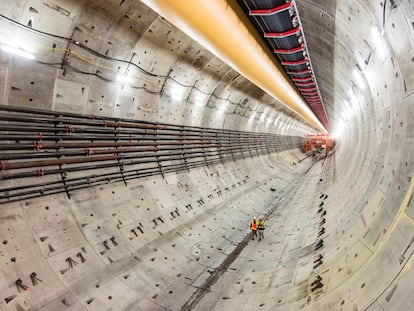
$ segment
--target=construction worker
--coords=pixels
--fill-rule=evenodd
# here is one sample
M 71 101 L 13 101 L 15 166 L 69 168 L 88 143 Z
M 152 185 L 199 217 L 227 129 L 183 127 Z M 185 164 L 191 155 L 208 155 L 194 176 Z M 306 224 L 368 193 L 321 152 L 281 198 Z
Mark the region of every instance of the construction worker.
M 253 217 L 253 220 L 252 218 L 250 226 L 251 230 L 251 235 L 253 241 L 255 236 L 257 237 L 257 230 L 256 217 Z
M 260 242 L 263 238 L 264 240 L 264 232 L 266 224 L 263 216 L 260 216 L 258 222 L 257 221 L 258 236 Z

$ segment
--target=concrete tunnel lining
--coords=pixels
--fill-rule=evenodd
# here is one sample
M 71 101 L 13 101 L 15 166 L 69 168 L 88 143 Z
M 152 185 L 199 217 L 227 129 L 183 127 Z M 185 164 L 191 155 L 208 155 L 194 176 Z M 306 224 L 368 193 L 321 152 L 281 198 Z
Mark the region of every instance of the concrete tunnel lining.
M 409 1 L 337 1 L 327 4 L 320 1 L 298 1 L 298 5 L 313 65 L 337 142 L 336 150 L 328 159 L 318 161 L 308 158 L 294 166 L 304 156 L 301 147 L 176 173 L 131 180 L 127 187 L 121 182 L 74 191 L 70 199 L 61 194 L 0 205 L 0 259 L 1 265 L 0 310 L 180 310 L 193 294 L 246 236 L 250 218 L 276 208 L 269 218 L 264 241 L 249 243 L 193 308 L 197 310 L 261 309 L 266 310 L 410 310 L 412 303 L 413 180 L 413 136 L 413 28 L 414 8 Z M 103 116 L 224 129 L 281 134 L 289 146 L 291 136 L 302 136 L 312 131 L 311 127 L 143 4 L 135 1 L 89 1 L 2 1 L 2 16 L 39 30 L 73 39 L 79 44 L 36 32 L 0 17 L 0 43 L 9 44 L 22 42 L 36 54 L 36 61 L 25 60 L 0 51 L 0 100 L 3 105 Z M 317 212 L 321 194 L 328 194 L 323 206 L 327 212 L 323 247 L 315 253 L 320 217 Z M 310 290 L 315 271 L 322 277 L 323 289 L 314 293 Z M 323 255 L 323 264 L 313 270 L 313 262 L 318 254 Z M 130 80 L 117 80 L 117 72 L 127 76 Z M 31 290 L 15 286 L 18 279 Z M 0 188 L 11 185 L 0 180 Z M 35 181 L 38 177 L 30 177 L 23 182 Z

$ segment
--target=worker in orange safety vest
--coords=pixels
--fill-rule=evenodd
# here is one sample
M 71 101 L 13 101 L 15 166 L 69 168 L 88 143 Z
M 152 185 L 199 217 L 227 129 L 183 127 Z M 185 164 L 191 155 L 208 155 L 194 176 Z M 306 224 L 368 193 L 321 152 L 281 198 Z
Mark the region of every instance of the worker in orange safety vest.
M 250 226 L 251 230 L 251 235 L 253 241 L 255 236 L 257 237 L 257 230 L 256 217 L 253 217 L 253 220 L 252 218 Z

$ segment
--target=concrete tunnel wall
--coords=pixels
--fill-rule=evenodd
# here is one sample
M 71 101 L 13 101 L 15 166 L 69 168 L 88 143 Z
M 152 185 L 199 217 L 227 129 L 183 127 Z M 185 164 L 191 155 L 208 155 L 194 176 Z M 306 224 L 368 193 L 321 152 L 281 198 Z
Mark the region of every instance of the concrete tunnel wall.
M 286 151 L 169 175 L 130 181 L 127 186 L 117 183 L 73 192 L 70 201 L 64 194 L 0 205 L 1 310 L 179 310 L 245 236 L 251 216 L 263 214 L 276 204 L 276 213 L 270 218 L 264 245 L 251 243 L 196 307 L 200 310 L 266 309 L 271 310 L 410 310 L 412 303 L 412 240 L 414 231 L 411 177 L 413 170 L 413 39 L 414 8 L 410 2 L 346 1 L 328 5 L 310 1 L 298 3 L 312 61 L 338 144 L 334 154 L 324 162 L 306 159 L 295 167 L 291 163 L 305 157 L 300 148 L 291 145 L 287 136 L 300 136 L 312 130 L 280 104 L 142 4 L 135 1 L 84 1 L 50 2 L 1 0 L 2 15 L 45 32 L 73 38 L 78 44 L 32 31 L 1 18 L 0 39 L 2 43 L 25 42 L 43 64 L 0 53 L 0 98 L 2 104 L 52 110 L 212 127 L 286 134 L 286 146 L 295 147 Z M 324 204 L 327 211 L 322 266 L 316 270 L 323 278 L 324 288 L 315 294 L 311 292 L 317 210 L 322 192 L 329 195 Z M 42 280 L 29 291 L 18 290 L 14 283 L 18 278 L 29 286 L 32 271 Z M 112 58 L 129 60 L 156 76 L 143 73 L 135 66 L 98 56 L 79 44 Z M 117 80 L 127 70 L 129 80 Z M 77 264 L 70 267 L 67 258 L 75 260 Z M 63 57 L 67 63 L 60 67 Z

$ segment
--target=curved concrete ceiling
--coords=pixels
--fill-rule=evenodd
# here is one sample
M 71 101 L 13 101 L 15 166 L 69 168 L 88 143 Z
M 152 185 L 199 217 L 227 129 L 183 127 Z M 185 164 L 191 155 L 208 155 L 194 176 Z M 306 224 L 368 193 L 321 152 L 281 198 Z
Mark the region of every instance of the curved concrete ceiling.
M 0 310 L 369 310 L 410 310 L 413 303 L 413 264 L 414 211 L 413 190 L 414 116 L 413 33 L 414 9 L 410 1 L 299 1 L 298 6 L 312 62 L 337 144 L 333 154 L 325 159 L 306 157 L 300 146 L 304 136 L 313 131 L 312 125 L 299 117 L 143 4 L 134 0 L 110 1 L 69 1 L 1 0 L 0 41 L 4 48 L 0 52 L 0 103 L 8 107 L 81 114 L 94 121 L 112 117 L 198 127 L 279 134 L 277 152 L 249 154 L 234 160 L 172 173 L 122 181 L 71 191 L 57 194 L 0 204 Z M 36 183 L 52 183 L 84 176 L 85 171 L 72 171 L 65 175 L 39 175 L 5 180 L 20 170 L 7 171 L 4 162 L 21 151 L 4 152 L 22 144 L 10 135 L 17 130 L 3 107 L 0 115 L 2 144 L 1 199 L 13 194 L 2 189 L 14 189 Z M 262 241 L 250 241 L 248 236 L 251 217 L 266 214 L 268 224 Z M 43 141 L 33 121 L 24 125 L 32 127 L 35 153 Z M 34 55 L 34 61 L 7 52 L 7 47 L 14 47 Z M 110 174 L 113 168 L 102 168 L 91 173 Z M 53 167 L 58 172 L 71 167 L 66 164 Z
M 220 0 L 216 0 L 207 2 L 193 1 L 182 2 L 178 1 L 142 1 L 145 3 L 170 21 L 176 26 L 197 41 L 251 81 L 281 102 L 315 126 L 321 133 L 326 133 L 325 129 L 289 81 L 280 66 L 277 65 L 265 44 L 237 4 Z

